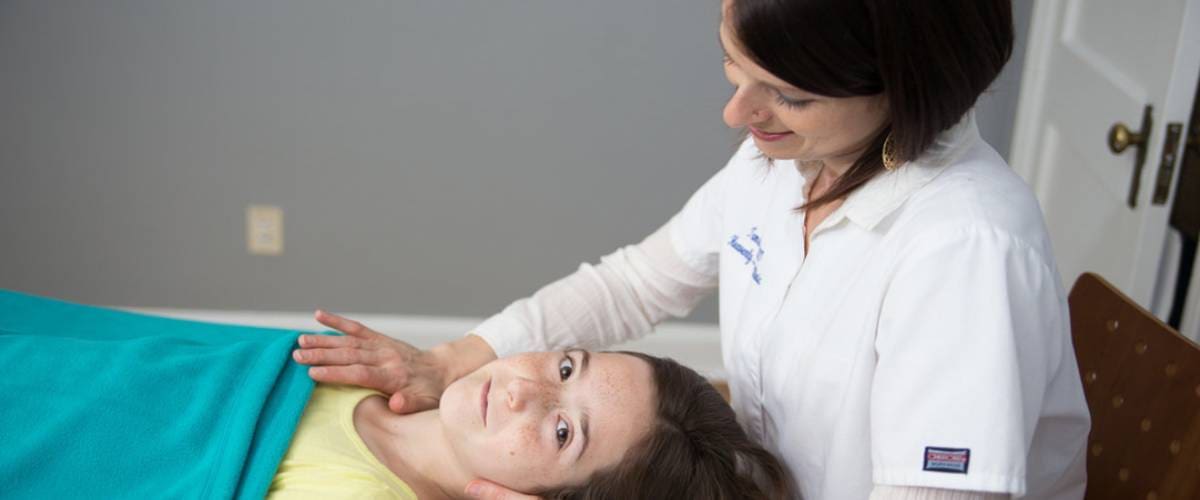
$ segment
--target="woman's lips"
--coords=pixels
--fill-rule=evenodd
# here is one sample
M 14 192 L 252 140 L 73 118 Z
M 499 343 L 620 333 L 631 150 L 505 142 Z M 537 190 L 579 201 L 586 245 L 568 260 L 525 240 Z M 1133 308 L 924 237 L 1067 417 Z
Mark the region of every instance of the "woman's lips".
M 482 385 L 481 398 L 481 403 L 480 401 L 483 425 L 486 427 L 487 423 L 488 397 L 492 381 L 490 378 Z
M 764 141 L 771 142 L 781 140 L 794 134 L 792 132 L 772 133 L 763 131 L 754 127 L 749 127 L 752 134 L 759 139 Z

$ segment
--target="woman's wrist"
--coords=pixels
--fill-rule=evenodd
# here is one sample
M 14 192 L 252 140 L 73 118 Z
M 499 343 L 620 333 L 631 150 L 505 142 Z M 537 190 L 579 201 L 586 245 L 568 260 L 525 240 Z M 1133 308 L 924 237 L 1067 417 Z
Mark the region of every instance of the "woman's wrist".
M 441 375 L 443 388 L 480 367 L 494 360 L 498 357 L 489 344 L 480 336 L 473 334 L 469 334 L 460 339 L 432 347 L 429 352 L 442 369 Z

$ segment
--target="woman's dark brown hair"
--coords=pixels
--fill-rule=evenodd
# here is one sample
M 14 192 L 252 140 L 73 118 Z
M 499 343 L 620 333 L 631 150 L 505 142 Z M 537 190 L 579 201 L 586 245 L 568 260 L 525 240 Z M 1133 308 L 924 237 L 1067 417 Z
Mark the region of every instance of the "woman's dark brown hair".
M 892 145 L 899 161 L 916 160 L 933 142 L 938 134 L 959 122 L 1001 71 L 1011 54 L 1014 35 L 1010 0 L 733 0 L 725 19 L 744 52 L 766 71 L 798 88 L 831 98 L 884 94 L 891 115 L 887 126 L 875 136 L 867 149 L 827 193 L 801 208 L 811 208 L 843 198 L 882 171 L 881 150 L 888 133 L 892 133 Z
M 622 352 L 646 361 L 652 368 L 657 400 L 656 421 L 651 423 L 649 434 L 641 443 L 627 451 L 622 461 L 615 467 L 597 472 L 583 485 L 540 492 L 541 498 L 590 500 L 609 499 L 678 499 L 749 500 L 786 498 L 789 492 L 782 466 L 773 456 L 751 440 L 736 421 L 734 412 L 721 395 L 708 381 L 694 371 L 672 360 L 633 352 Z

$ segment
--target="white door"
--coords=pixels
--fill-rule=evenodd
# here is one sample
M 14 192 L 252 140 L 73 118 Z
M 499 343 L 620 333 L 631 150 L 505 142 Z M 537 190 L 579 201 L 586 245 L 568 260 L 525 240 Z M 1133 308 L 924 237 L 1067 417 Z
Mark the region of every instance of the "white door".
M 1062 277 L 1068 289 L 1082 272 L 1096 272 L 1147 308 L 1151 307 L 1168 224 L 1170 199 L 1153 202 L 1168 123 L 1187 124 L 1200 70 L 1200 0 L 1037 0 L 1033 14 L 1011 157 L 1013 168 L 1031 184 L 1042 204 Z M 1133 207 L 1129 204 L 1137 151 L 1132 145 L 1119 155 L 1110 151 L 1108 135 L 1112 126 L 1121 121 L 1135 133 L 1140 131 L 1146 106 L 1152 106 L 1153 123 L 1145 146 L 1145 158 Z

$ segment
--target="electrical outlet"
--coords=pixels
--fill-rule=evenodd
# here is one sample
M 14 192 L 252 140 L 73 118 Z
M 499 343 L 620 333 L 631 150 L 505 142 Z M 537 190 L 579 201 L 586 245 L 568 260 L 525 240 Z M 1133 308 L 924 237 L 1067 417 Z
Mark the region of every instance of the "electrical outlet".
M 250 254 L 276 256 L 283 254 L 283 212 L 280 207 L 267 205 L 248 205 L 246 212 L 246 227 L 247 249 Z

